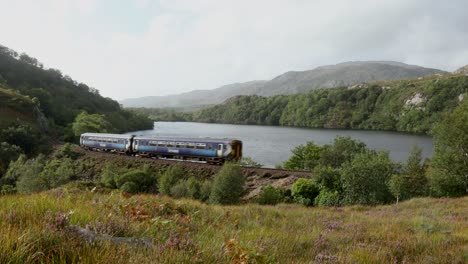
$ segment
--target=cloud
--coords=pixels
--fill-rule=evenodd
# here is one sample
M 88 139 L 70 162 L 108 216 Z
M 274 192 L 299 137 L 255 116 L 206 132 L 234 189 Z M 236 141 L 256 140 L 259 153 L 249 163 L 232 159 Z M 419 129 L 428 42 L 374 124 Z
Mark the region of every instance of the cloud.
M 228 83 L 271 78 L 286 71 L 311 69 L 317 66 L 351 60 L 395 60 L 408 63 L 451 70 L 468 63 L 468 30 L 464 25 L 468 24 L 468 18 L 464 13 L 468 8 L 468 2 L 461 0 L 454 0 L 449 5 L 440 1 L 406 0 L 383 1 L 379 0 L 348 1 L 344 0 L 323 1 L 229 0 L 163 0 L 159 1 L 139 0 L 132 2 L 101 0 L 78 0 L 8 1 L 0 0 L 0 4 L 7 9 L 0 18 L 0 24 L 9 26 L 0 28 L 2 44 L 36 57 L 48 66 L 60 69 L 77 80 L 98 88 L 104 95 L 119 99 L 138 96 L 172 94 L 197 89 L 211 89 Z

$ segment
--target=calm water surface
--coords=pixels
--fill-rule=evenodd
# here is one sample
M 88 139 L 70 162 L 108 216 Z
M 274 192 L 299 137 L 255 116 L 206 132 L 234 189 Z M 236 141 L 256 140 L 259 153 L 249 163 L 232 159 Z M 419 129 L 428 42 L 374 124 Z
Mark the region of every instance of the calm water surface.
M 154 130 L 132 132 L 132 134 L 139 135 L 173 136 L 192 137 L 233 138 L 239 139 L 243 141 L 244 156 L 248 156 L 267 167 L 273 167 L 276 165 L 281 164 L 291 156 L 291 150 L 298 145 L 311 141 L 321 145 L 332 143 L 336 136 L 347 136 L 364 142 L 369 148 L 377 150 L 389 150 L 392 160 L 402 161 L 406 160 L 413 146 L 417 145 L 422 148 L 424 157 L 431 157 L 433 152 L 433 142 L 430 137 L 421 135 L 413 135 L 391 132 L 372 131 L 298 128 L 267 126 L 243 125 L 213 124 L 185 122 L 155 122 Z

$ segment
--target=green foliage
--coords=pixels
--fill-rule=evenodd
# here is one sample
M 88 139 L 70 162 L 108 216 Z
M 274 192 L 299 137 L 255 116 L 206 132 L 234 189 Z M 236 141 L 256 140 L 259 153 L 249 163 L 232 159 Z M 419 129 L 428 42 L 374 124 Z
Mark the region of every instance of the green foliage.
M 114 181 L 116 186 L 123 191 L 131 193 L 143 192 L 148 191 L 155 185 L 156 181 L 155 177 L 147 167 L 142 169 L 131 169 L 124 173 L 119 174 L 115 177 Z
M 292 152 L 293 154 L 290 159 L 285 162 L 283 166 L 284 168 L 292 170 L 311 170 L 320 163 L 320 155 L 323 149 L 324 148 L 317 145 L 312 142 L 307 142 L 306 145 L 300 145 L 293 149 Z
M 334 168 L 320 165 L 315 168 L 313 172 L 313 180 L 316 185 L 322 190 L 337 191 L 341 193 L 342 192 L 342 188 L 341 173 L 339 169 Z
M 42 191 L 47 190 L 48 186 L 46 184 L 40 176 L 46 164 L 46 160 L 43 155 L 39 155 L 39 156 L 33 159 L 28 160 L 23 156 L 21 157 L 15 162 L 10 166 L 6 176 L 9 179 L 17 179 L 16 183 L 17 191 L 21 193 L 30 193 Z
M 21 123 L 17 123 L 2 130 L 0 130 L 0 140 L 19 147 L 23 150 L 26 155 L 32 155 L 37 154 L 43 152 L 47 153 L 48 151 L 49 145 L 46 138 L 40 133 L 28 124 Z
M 319 193 L 319 187 L 315 184 L 313 180 L 301 178 L 296 181 L 292 186 L 291 190 L 291 194 L 295 202 L 308 206 L 312 206 L 315 198 L 316 198 Z
M 105 186 L 109 188 L 117 188 L 117 184 L 116 184 L 115 180 L 118 176 L 119 175 L 119 171 L 116 166 L 112 163 L 107 163 L 102 171 L 101 176 L 101 183 Z
M 235 204 L 239 202 L 241 197 L 244 193 L 245 178 L 239 165 L 230 163 L 226 163 L 219 172 L 215 175 L 211 192 L 210 197 L 210 202 L 217 204 Z
M 202 184 L 193 176 L 188 179 L 186 184 L 187 188 L 187 196 L 193 199 L 200 199 L 201 197 L 201 190 Z
M 97 114 L 89 114 L 86 112 L 81 112 L 75 119 L 72 126 L 73 131 L 75 136 L 79 136 L 84 133 L 88 132 L 105 133 L 109 132 L 113 130 L 111 124 L 107 121 L 103 115 Z
M 242 166 L 249 167 L 260 168 L 264 165 L 262 164 L 257 162 L 250 157 L 242 157 L 242 158 L 239 163 Z
M 171 166 L 167 168 L 167 169 L 162 175 L 159 179 L 159 193 L 167 195 L 171 195 L 171 188 L 176 185 L 179 181 L 185 177 L 186 173 L 181 167 L 177 166 Z
M 64 158 L 68 158 L 74 160 L 75 160 L 82 155 L 81 154 L 75 150 L 79 147 L 76 145 L 74 145 L 70 143 L 65 143 L 60 149 L 56 151 L 55 156 L 55 158 L 60 159 Z
M 389 185 L 390 190 L 395 197 L 399 200 L 409 199 L 414 197 L 423 196 L 427 194 L 428 185 L 428 181 L 426 175 L 426 165 L 422 163 L 421 154 L 423 150 L 415 146 L 412 151 L 407 161 L 404 165 L 401 174 L 397 175 L 393 175 Z M 398 194 L 398 197 L 395 195 Z
M 1 195 L 8 195 L 16 193 L 16 188 L 12 185 L 8 185 L 8 184 L 6 185 L 1 185 L 0 194 Z
M 356 155 L 360 153 L 364 153 L 367 149 L 366 145 L 362 142 L 352 139 L 349 137 L 341 137 L 339 136 L 334 139 L 333 145 L 325 145 L 320 153 L 320 164 L 324 166 L 329 166 L 335 168 L 339 167 L 346 162 L 350 162 L 354 157 Z
M 11 161 L 14 161 L 18 159 L 18 158 L 22 153 L 22 152 L 21 148 L 15 145 L 12 145 L 6 142 L 0 142 L 0 178 L 3 176 L 7 169 Z
M 75 165 L 71 159 L 65 158 L 67 159 L 55 160 L 51 160 L 47 162 L 42 172 L 38 176 L 39 185 L 46 190 L 58 187 L 69 182 L 74 178 L 75 174 Z
M 465 99 L 452 113 L 445 115 L 444 119 L 435 126 L 433 132 L 435 147 L 435 154 L 431 162 L 431 167 L 428 173 L 429 177 L 432 195 L 439 196 L 462 196 L 468 194 L 468 104 L 468 100 Z
M 262 187 L 261 191 L 258 196 L 257 199 L 257 203 L 264 205 L 275 205 L 283 201 L 284 199 L 284 195 L 282 190 L 274 187 L 270 185 L 265 185 L 267 186 Z
M 171 197 L 178 198 L 188 197 L 189 196 L 188 191 L 187 181 L 185 180 L 179 180 L 175 185 L 171 187 L 170 192 Z
M 40 109 L 54 126 L 54 131 L 63 136 L 66 132 L 66 127 L 73 122 L 76 117 L 82 110 L 92 114 L 106 115 L 106 120 L 112 124 L 113 131 L 108 132 L 119 132 L 149 129 L 153 127 L 153 122 L 146 117 L 124 110 L 120 107 L 119 103 L 109 98 L 102 97 L 97 90 L 82 83 L 77 82 L 68 76 L 62 74 L 59 70 L 42 68 L 40 62 L 26 54 L 19 55 L 14 51 L 0 45 L 0 82 L 4 84 L 8 84 L 8 88 L 14 89 L 16 93 L 24 95 L 20 99 L 20 96 L 10 96 L 6 102 L 0 90 L 0 105 L 13 109 L 17 109 L 27 107 L 22 113 L 31 113 L 33 104 L 39 105 Z M 20 120 L 35 123 L 34 120 L 24 120 L 25 116 L 20 116 Z M 28 119 L 35 118 L 28 114 Z M 10 98 L 15 102 L 10 102 Z
M 426 77 L 422 80 L 408 80 L 380 82 L 372 84 L 367 87 L 352 89 L 343 88 L 322 89 L 314 90 L 306 94 L 281 95 L 269 97 L 251 96 L 239 96 L 231 98 L 222 104 L 200 110 L 194 113 L 191 120 L 202 122 L 291 126 L 302 127 L 383 130 L 400 131 L 418 133 L 428 133 L 435 121 L 439 120 L 442 113 L 451 111 L 456 107 L 459 95 L 468 92 L 468 77 L 462 76 L 447 75 Z M 423 97 L 423 102 L 417 106 L 405 103 L 419 92 Z
M 200 200 L 203 201 L 208 201 L 209 197 L 210 197 L 212 190 L 212 181 L 208 180 L 206 180 L 201 184 L 200 189 Z
M 315 197 L 314 204 L 317 206 L 340 206 L 341 204 L 341 196 L 339 192 L 337 191 L 331 191 L 326 189 L 322 189 L 316 198 Z
M 379 204 L 389 202 L 392 198 L 387 186 L 387 184 L 394 172 L 394 165 L 389 158 L 388 153 L 384 152 L 375 153 L 368 150 L 367 152 L 356 155 L 351 162 L 345 163 L 342 168 L 342 175 L 344 203 L 349 204 Z

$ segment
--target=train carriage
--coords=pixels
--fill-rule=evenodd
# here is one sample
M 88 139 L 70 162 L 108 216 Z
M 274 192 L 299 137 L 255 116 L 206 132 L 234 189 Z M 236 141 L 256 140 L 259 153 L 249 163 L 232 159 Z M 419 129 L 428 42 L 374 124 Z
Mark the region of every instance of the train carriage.
M 107 151 L 123 153 L 132 154 L 132 147 L 133 135 L 108 134 L 96 133 L 85 133 L 80 136 L 80 145 L 85 148 L 95 150 Z
M 221 163 L 227 160 L 239 160 L 242 156 L 242 142 L 238 140 L 232 139 L 195 138 L 156 137 L 146 137 L 140 136 L 134 138 L 133 152 L 143 156 L 157 157 L 160 158 L 191 159 L 206 161 L 209 163 Z

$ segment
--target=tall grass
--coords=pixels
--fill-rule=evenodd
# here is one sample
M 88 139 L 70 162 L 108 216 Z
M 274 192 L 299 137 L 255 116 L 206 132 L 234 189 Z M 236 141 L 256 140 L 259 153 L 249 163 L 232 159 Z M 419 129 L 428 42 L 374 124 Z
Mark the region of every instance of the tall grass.
M 79 189 L 69 186 L 44 193 L 29 195 L 14 195 L 0 197 L 0 263 L 200 263 L 336 263 L 466 263 L 468 259 L 468 197 L 455 199 L 414 199 L 400 204 L 374 207 L 355 206 L 340 208 L 306 208 L 298 205 L 282 204 L 275 206 L 244 205 L 240 206 L 212 206 L 189 200 L 175 200 L 164 196 L 146 195 L 127 196 L 119 192 L 101 192 Z M 149 246 L 90 241 L 71 232 L 66 227 L 71 225 L 81 226 L 95 233 L 115 237 L 131 237 L 151 241 Z

